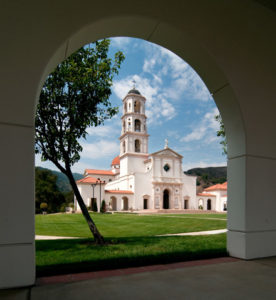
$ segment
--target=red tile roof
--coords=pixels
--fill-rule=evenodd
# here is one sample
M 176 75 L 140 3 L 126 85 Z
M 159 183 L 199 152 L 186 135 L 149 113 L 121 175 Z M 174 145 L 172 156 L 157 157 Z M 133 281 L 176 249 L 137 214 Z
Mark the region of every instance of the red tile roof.
M 217 184 L 209 187 L 204 190 L 204 191 L 208 191 L 223 190 L 227 190 L 227 182 L 226 182 L 222 184 Z
M 202 196 L 215 197 L 216 195 L 209 193 L 198 193 L 197 196 Z
M 131 191 L 125 190 L 105 190 L 106 193 L 122 194 L 135 194 Z
M 100 182 L 97 178 L 88 176 L 86 177 L 85 177 L 75 182 L 78 184 L 81 183 L 93 184 L 96 183 L 100 183 Z M 101 183 L 104 183 L 104 181 L 101 181 Z
M 89 169 L 85 169 L 85 174 L 89 174 L 90 176 L 90 174 L 99 175 L 114 175 L 112 176 L 116 175 L 110 170 L 101 170 Z
M 112 161 L 112 165 L 111 163 L 112 167 L 114 165 L 120 165 L 120 157 L 119 156 L 115 157 Z

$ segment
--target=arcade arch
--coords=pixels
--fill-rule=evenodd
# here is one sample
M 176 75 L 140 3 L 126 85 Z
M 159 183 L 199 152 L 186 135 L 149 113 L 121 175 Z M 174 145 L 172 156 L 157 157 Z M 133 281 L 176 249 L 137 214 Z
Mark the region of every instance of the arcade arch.
M 127 197 L 123 197 L 122 199 L 123 203 L 123 210 L 127 211 L 129 208 L 129 201 Z
M 6 274 L 4 283 L 1 282 L 0 287 L 32 285 L 35 279 L 34 252 L 34 230 L 33 211 L 34 203 L 33 140 L 34 110 L 41 87 L 47 75 L 57 64 L 83 45 L 93 40 L 114 36 L 130 36 L 143 38 L 161 45 L 176 53 L 191 65 L 201 77 L 213 95 L 225 123 L 228 141 L 228 251 L 234 256 L 246 259 L 276 255 L 275 234 L 276 221 L 273 213 L 276 207 L 274 199 L 275 191 L 273 181 L 276 164 L 276 148 L 275 139 L 271 139 L 276 130 L 276 124 L 272 123 L 275 110 L 275 57 L 276 45 L 270 38 L 275 35 L 276 22 L 274 13 L 265 7 L 261 6 L 260 1 L 214 1 L 206 7 L 205 1 L 184 1 L 178 11 L 173 4 L 164 6 L 162 2 L 149 8 L 147 1 L 142 1 L 133 14 L 133 6 L 120 2 L 108 1 L 108 13 L 105 8 L 107 4 L 102 2 L 87 2 L 85 6 L 79 6 L 77 15 L 73 6 L 61 4 L 54 6 L 45 3 L 34 6 L 32 1 L 27 3 L 23 9 L 16 9 L 16 5 L 7 3 L 2 11 L 3 15 L 13 14 L 13 18 L 1 18 L 2 27 L 6 28 L 2 41 L 6 46 L 1 59 L 2 80 L 0 84 L 1 97 L 0 122 L 1 142 L 7 146 L 1 148 L 1 157 L 6 158 L 1 166 L 3 174 L 10 174 L 10 170 L 16 170 L 20 164 L 22 172 L 12 174 L 18 188 L 14 191 L 9 175 L 2 178 L 2 199 L 10 199 L 3 203 L 2 211 L 6 218 L 0 217 L 0 228 L 6 228 L 1 233 L 0 256 L 4 258 L 1 263 L 0 268 Z M 32 16 L 39 13 L 42 17 L 36 20 L 36 26 L 32 26 L 33 33 L 23 44 L 22 39 L 31 28 Z M 259 198 L 263 198 L 263 206 L 259 206 Z M 15 56 L 13 45 L 18 45 Z M 74 17 L 74 22 L 68 22 L 68 18 Z M 50 17 L 52 26 L 46 26 Z M 24 245 L 24 263 L 21 254 Z M 93 9 L 98 14 L 90 14 Z M 27 260 L 28 270 L 24 268 Z M 262 26 L 256 26 L 257 20 Z M 9 43 L 12 35 L 13 44 Z M 23 200 L 21 193 L 24 189 Z M 25 22 L 21 22 L 24 15 Z
M 113 196 L 110 198 L 111 202 L 110 205 L 111 203 L 111 210 L 113 211 L 117 211 L 117 198 Z

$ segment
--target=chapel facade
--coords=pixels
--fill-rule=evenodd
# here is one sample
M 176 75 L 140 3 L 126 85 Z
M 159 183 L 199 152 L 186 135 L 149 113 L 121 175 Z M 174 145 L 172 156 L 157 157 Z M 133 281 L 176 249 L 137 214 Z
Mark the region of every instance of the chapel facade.
M 135 87 L 128 92 L 122 101 L 123 106 L 122 127 L 120 139 L 120 154 L 113 159 L 110 170 L 100 170 L 86 169 L 84 173 L 84 178 L 77 181 L 77 185 L 86 205 L 91 208 L 96 201 L 99 210 L 103 198 L 107 205 L 108 210 L 114 211 L 129 210 L 144 210 L 149 209 L 153 210 L 182 209 L 198 209 L 198 205 L 196 195 L 196 177 L 184 174 L 182 167 L 182 161 L 183 157 L 168 146 L 168 142 L 166 139 L 164 148 L 156 152 L 149 154 L 148 151 L 149 135 L 147 131 L 147 118 L 145 113 L 146 99 Z M 75 200 L 75 210 L 81 210 Z

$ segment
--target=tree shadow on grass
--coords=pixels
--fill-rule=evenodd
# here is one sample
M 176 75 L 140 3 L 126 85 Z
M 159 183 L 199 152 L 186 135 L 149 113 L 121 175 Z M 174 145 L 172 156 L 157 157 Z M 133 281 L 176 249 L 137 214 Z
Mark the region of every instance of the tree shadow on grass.
M 226 234 L 216 235 L 217 236 L 171 237 L 139 237 L 106 239 L 109 243 L 103 246 L 91 244 L 92 239 L 57 240 L 41 241 L 36 241 L 37 259 L 37 277 L 63 274 L 85 272 L 121 268 L 134 267 L 158 264 L 164 264 L 182 261 L 211 258 L 225 256 L 227 256 L 226 245 Z

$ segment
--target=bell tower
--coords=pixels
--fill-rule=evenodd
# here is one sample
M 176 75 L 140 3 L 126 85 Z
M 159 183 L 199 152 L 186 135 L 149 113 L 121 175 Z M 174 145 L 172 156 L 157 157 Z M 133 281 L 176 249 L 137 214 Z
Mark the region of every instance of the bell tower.
M 126 174 L 137 171 L 141 167 L 139 161 L 143 161 L 147 158 L 148 154 L 148 138 L 146 120 L 145 110 L 145 106 L 146 98 L 141 95 L 134 85 L 134 86 L 127 94 L 122 101 L 123 105 L 122 128 L 120 139 L 120 152 L 121 174 L 126 172 Z M 125 169 L 124 164 L 126 168 L 125 172 L 121 169 Z M 126 160 L 123 158 L 127 158 Z

